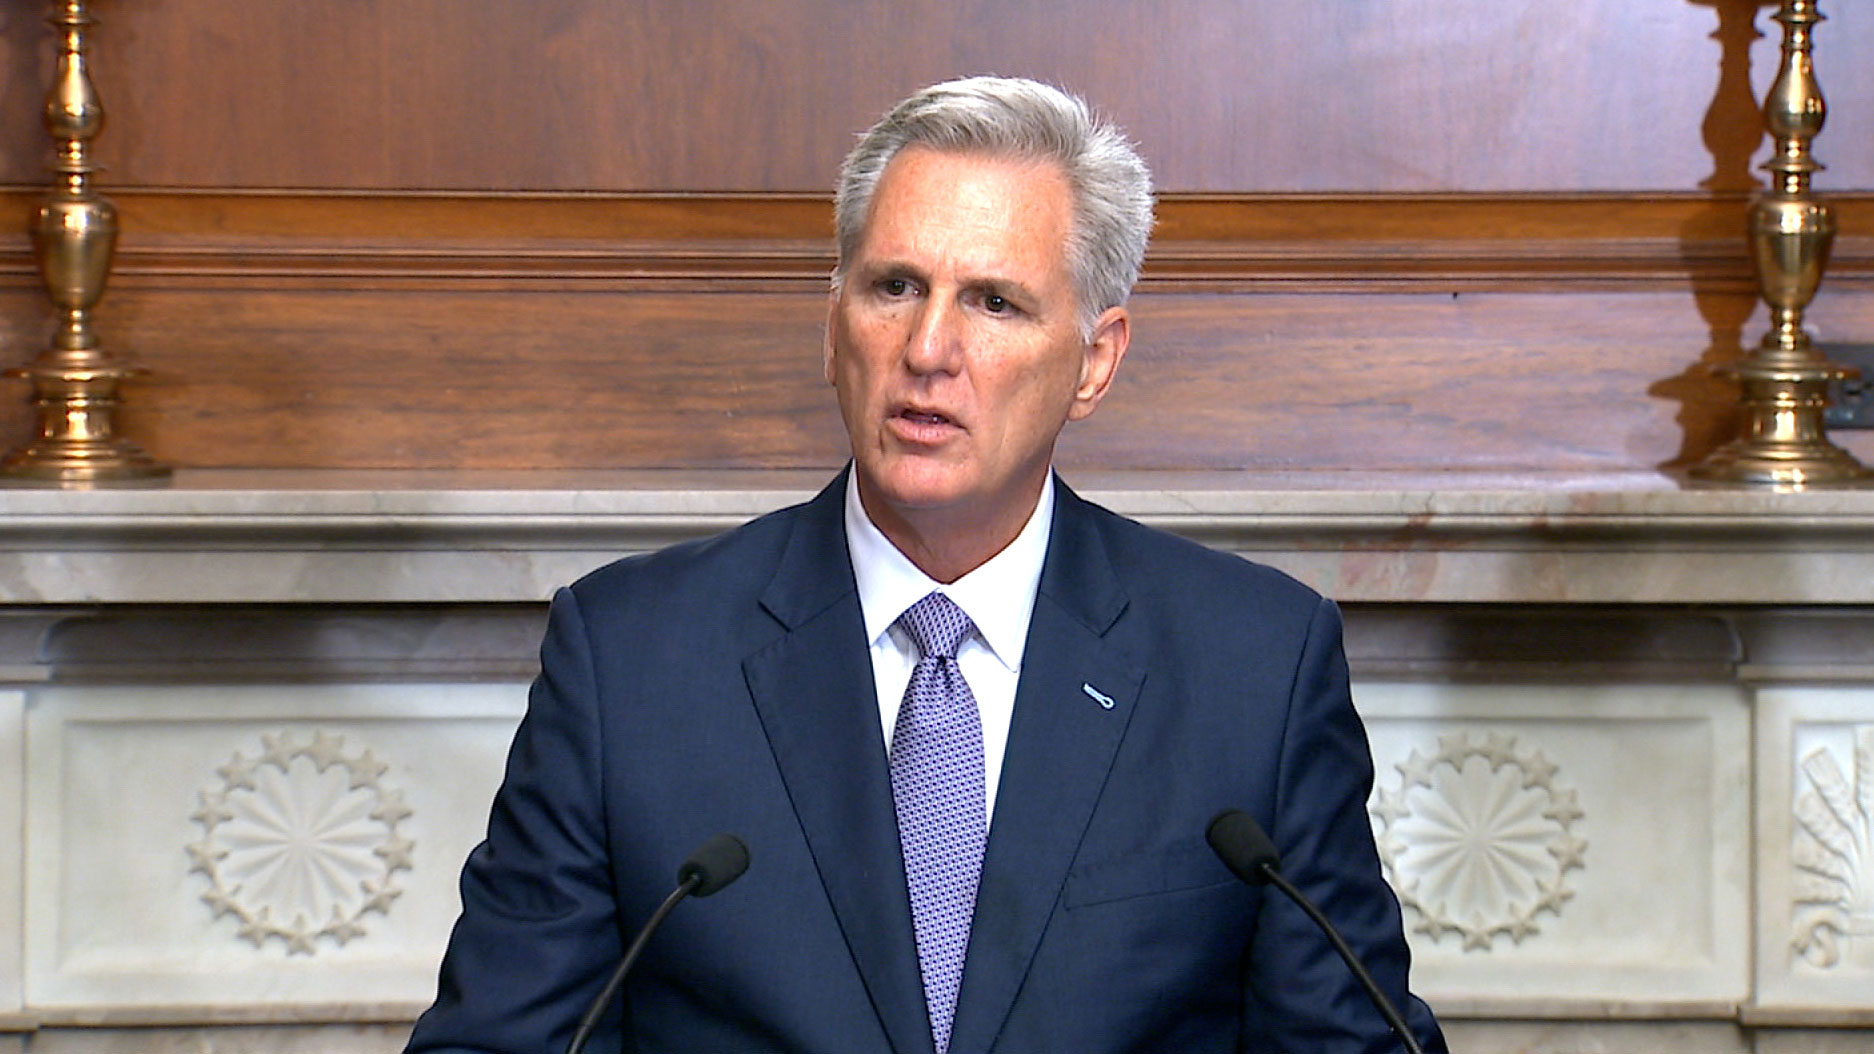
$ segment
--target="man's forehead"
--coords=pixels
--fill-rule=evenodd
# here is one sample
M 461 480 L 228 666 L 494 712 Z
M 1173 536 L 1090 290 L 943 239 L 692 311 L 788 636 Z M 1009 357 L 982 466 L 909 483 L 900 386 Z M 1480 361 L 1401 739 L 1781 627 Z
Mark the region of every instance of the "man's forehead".
M 953 173 L 966 174 L 978 171 L 995 171 L 1009 173 L 1016 177 L 1015 182 L 1026 188 L 1057 187 L 1071 195 L 1071 187 L 1066 167 L 1056 159 L 1014 152 L 969 148 L 946 148 L 913 143 L 897 152 L 885 167 L 875 188 L 872 206 L 876 210 L 880 191 L 897 175 L 909 168 L 937 165 Z
M 942 151 L 920 146 L 901 151 L 885 169 L 876 187 L 860 242 L 862 248 L 882 240 L 892 241 L 928 226 L 952 225 L 966 229 L 975 225 L 989 242 L 1016 232 L 1032 236 L 1057 227 L 1059 244 L 1064 245 L 1073 220 L 1073 197 L 1063 167 L 1051 160 L 969 151 Z

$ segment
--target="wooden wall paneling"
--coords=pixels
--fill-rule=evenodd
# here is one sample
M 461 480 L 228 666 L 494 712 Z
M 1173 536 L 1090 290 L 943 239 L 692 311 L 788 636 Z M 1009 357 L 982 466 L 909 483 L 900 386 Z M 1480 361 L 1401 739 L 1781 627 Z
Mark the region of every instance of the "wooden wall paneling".
M 534 468 L 669 467 L 832 467 L 844 456 L 838 424 L 818 368 L 822 304 L 813 294 L 744 292 L 195 291 L 127 290 L 107 335 L 135 333 L 136 357 L 153 375 L 134 395 L 123 426 L 172 462 L 194 466 Z M 1113 399 L 1063 446 L 1064 463 L 1114 469 L 1641 470 L 1703 452 L 1726 434 L 1730 391 L 1701 370 L 1710 332 L 1686 293 L 1145 293 L 1138 300 L 1138 342 Z M 1838 297 L 1835 314 L 1874 332 L 1874 296 Z
M 127 233 L 98 324 L 107 344 L 153 372 L 131 390 L 124 431 L 180 466 L 489 468 L 832 467 L 844 448 L 818 364 L 830 248 L 825 198 L 122 194 Z M 1644 470 L 1701 456 L 1734 428 L 1734 395 L 1709 367 L 1736 358 L 1763 330 L 1739 230 L 1743 196 L 1387 196 L 1172 197 L 1137 301 L 1137 343 L 1114 400 L 1063 444 L 1064 463 L 1109 468 Z M 1824 338 L 1854 341 L 1874 333 L 1874 196 L 1842 196 L 1843 237 L 1814 319 Z M 49 323 L 19 237 L 0 261 L 0 337 L 13 363 L 35 355 Z M 23 440 L 25 386 L 15 381 L 0 421 Z M 0 210 L 22 221 L 32 194 L 0 196 Z
M 1574 0 L 1559 4 L 1506 4 L 1483 0 L 1389 0 L 1385 3 L 1248 4 L 1230 0 L 908 0 L 881 6 L 826 0 L 694 0 L 682 5 L 630 0 L 305 0 L 287 5 L 215 0 L 95 0 L 94 69 L 110 122 L 97 144 L 112 186 L 355 190 L 824 192 L 853 133 L 911 88 L 950 76 L 991 71 L 1053 78 L 1083 92 L 1117 117 L 1141 143 L 1167 190 L 1183 192 L 1696 190 L 1732 188 L 1760 146 L 1755 103 L 1774 67 L 1775 39 L 1762 0 Z M 1833 0 L 1817 36 L 1817 64 L 1832 114 L 1817 148 L 1831 188 L 1874 190 L 1874 20 L 1869 4 Z M 0 15 L 0 183 L 43 183 L 44 136 L 37 119 L 52 56 L 42 3 L 21 3 Z
M 138 288 L 120 291 L 104 336 L 153 372 L 132 394 L 122 426 L 164 458 L 185 466 L 454 467 L 795 467 L 836 465 L 843 452 L 830 396 L 817 372 L 821 308 L 811 295 L 750 293 L 193 290 Z M 1065 461 L 1104 468 L 1629 468 L 1673 453 L 1673 406 L 1643 394 L 1700 336 L 1671 294 L 1596 298 L 1595 319 L 1577 318 L 1579 295 L 1147 293 L 1138 299 L 1138 342 L 1112 401 L 1063 448 Z M 1665 334 L 1655 324 L 1661 314 L 1679 321 Z
M 116 324 L 138 334 L 140 360 L 155 372 L 125 425 L 151 437 L 156 454 L 192 465 L 515 468 L 552 467 L 771 467 L 833 461 L 841 433 L 819 383 L 818 331 L 823 310 L 813 296 L 766 293 L 672 293 L 641 291 L 187 290 L 125 290 Z
M 0 362 L 7 368 L 23 366 L 37 355 L 51 335 L 50 325 L 41 322 L 46 317 L 45 298 L 35 277 L 17 273 L 0 274 Z M 36 435 L 36 421 L 27 402 L 31 387 L 22 380 L 0 379 L 0 449 L 9 450 L 27 443 Z

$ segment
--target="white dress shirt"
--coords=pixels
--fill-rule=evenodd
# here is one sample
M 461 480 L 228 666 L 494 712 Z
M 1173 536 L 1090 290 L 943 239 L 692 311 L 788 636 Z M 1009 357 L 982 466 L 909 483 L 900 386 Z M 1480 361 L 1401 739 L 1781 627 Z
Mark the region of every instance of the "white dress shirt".
M 956 661 L 979 706 L 984 746 L 985 802 L 992 817 L 1026 639 L 1052 524 L 1054 483 L 1050 472 L 1034 511 L 1015 540 L 988 561 L 951 584 L 941 584 L 925 575 L 882 534 L 862 508 L 854 472 L 849 476 L 845 499 L 845 528 L 868 641 L 884 737 L 888 750 L 902 699 L 920 653 L 907 633 L 894 624 L 907 608 L 934 590 L 946 594 L 971 619 L 976 629 L 960 644 Z

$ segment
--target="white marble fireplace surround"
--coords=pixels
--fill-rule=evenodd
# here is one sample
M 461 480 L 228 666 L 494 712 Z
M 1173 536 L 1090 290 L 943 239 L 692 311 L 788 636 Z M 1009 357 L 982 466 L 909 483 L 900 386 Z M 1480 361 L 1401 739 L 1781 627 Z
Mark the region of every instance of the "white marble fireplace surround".
M 1417 986 L 1441 1013 L 1457 1051 L 1874 1052 L 1874 489 L 1775 493 L 1688 489 L 1663 476 L 1077 475 L 1070 481 L 1111 508 L 1292 572 L 1344 602 L 1357 692 L 1377 761 L 1373 823 L 1414 939 Z M 0 1054 L 167 1050 L 312 1054 L 394 1051 L 433 988 L 435 962 L 455 909 L 454 874 L 478 834 L 523 695 L 550 590 L 609 559 L 715 531 L 813 493 L 819 473 L 485 474 L 184 472 L 169 487 L 96 491 L 0 490 L 0 847 L 0 1017 Z

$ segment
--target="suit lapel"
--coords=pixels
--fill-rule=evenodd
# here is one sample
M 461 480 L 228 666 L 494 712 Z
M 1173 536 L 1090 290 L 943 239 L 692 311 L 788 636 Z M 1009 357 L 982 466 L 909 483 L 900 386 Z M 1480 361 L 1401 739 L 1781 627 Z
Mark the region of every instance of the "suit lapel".
M 1128 604 L 1094 524 L 1094 511 L 1058 481 L 1055 519 L 1029 633 L 986 854 L 951 1045 L 952 1054 L 978 1054 L 988 1051 L 1010 1010 L 1053 910 L 1134 708 L 1145 673 L 1137 660 L 1118 651 L 1106 637 Z
M 873 679 L 843 528 L 844 473 L 804 509 L 761 604 L 788 630 L 778 641 L 743 660 L 744 673 L 777 764 L 845 939 L 892 1045 L 899 1054 L 931 1054 L 932 1045 L 924 1003 Z

